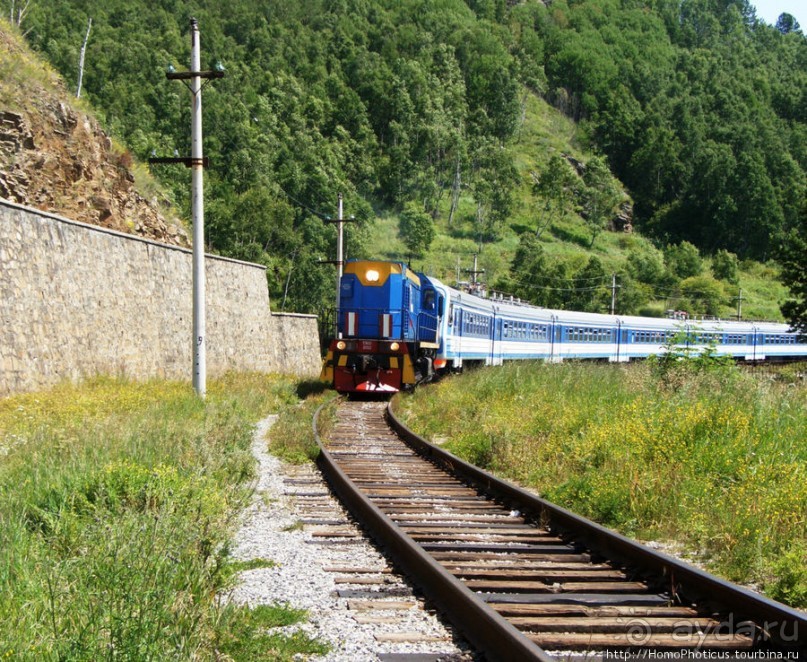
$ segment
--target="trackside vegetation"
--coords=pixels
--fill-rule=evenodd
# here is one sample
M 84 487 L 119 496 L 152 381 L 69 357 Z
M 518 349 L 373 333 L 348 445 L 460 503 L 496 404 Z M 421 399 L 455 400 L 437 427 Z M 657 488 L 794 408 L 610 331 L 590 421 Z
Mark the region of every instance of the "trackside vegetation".
M 475 370 L 418 391 L 403 400 L 402 414 L 412 428 L 467 460 L 538 491 L 545 498 L 633 537 L 667 543 L 730 580 L 754 584 L 770 597 L 799 608 L 807 606 L 807 385 L 797 369 L 785 368 L 779 373 L 757 372 L 712 360 L 684 360 L 625 365 L 513 363 L 500 368 Z
M 313 416 L 319 407 L 325 404 L 318 420 L 318 428 L 321 434 L 327 435 L 335 420 L 335 400 L 333 391 L 325 389 L 324 383 L 308 384 L 308 393 L 306 399 L 297 407 L 285 410 L 274 426 L 269 441 L 269 449 L 275 455 L 292 464 L 300 464 L 315 460 L 319 451 L 312 425 Z
M 250 449 L 254 421 L 297 402 L 296 383 L 290 378 L 238 374 L 210 383 L 206 402 L 201 402 L 187 385 L 163 381 L 139 383 L 99 377 L 81 386 L 63 385 L 48 391 L 0 399 L 0 659 L 177 659 L 290 660 L 296 654 L 324 653 L 328 646 L 305 636 L 273 634 L 267 628 L 305 620 L 305 613 L 278 605 L 252 609 L 229 604 L 219 598 L 244 566 L 229 560 L 228 545 L 239 511 L 250 497 L 255 465 Z

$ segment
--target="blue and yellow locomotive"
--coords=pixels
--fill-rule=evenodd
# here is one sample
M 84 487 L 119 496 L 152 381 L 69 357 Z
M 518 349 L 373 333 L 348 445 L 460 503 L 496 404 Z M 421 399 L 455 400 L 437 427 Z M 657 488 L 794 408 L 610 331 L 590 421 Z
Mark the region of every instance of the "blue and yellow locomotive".
M 322 376 L 341 392 L 368 391 L 396 391 L 430 378 L 435 370 L 435 357 L 440 345 L 439 326 L 445 299 L 436 290 L 429 279 L 412 271 L 402 262 L 348 261 L 340 285 L 340 302 L 337 325 L 337 337 L 330 342 Z
M 504 360 L 539 359 L 556 362 L 566 359 L 595 359 L 620 363 L 662 353 L 673 343 L 684 343 L 694 351 L 705 349 L 746 361 L 807 359 L 807 343 L 784 324 L 761 322 L 699 321 L 622 316 L 544 309 L 501 298 L 486 298 L 447 287 L 438 280 L 412 271 L 402 262 L 356 260 L 347 262 L 340 285 L 337 337 L 330 342 L 321 375 L 340 392 L 394 392 L 428 380 L 443 372 L 461 369 L 465 362 L 499 366 Z

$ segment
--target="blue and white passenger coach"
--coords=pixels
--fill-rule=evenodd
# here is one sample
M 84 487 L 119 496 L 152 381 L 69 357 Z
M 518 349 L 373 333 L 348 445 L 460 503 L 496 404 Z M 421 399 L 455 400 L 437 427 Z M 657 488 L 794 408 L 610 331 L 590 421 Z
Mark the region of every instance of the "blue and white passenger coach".
M 495 298 L 485 298 L 450 288 L 433 278 L 413 272 L 402 262 L 356 260 L 347 262 L 340 285 L 337 337 L 330 342 L 321 375 L 340 392 L 395 391 L 426 381 L 443 372 L 461 369 L 466 362 L 499 366 L 504 360 L 539 359 L 557 362 L 566 359 L 593 359 L 621 362 L 663 353 L 673 340 L 696 349 L 713 348 L 716 353 L 748 361 L 807 359 L 807 344 L 784 324 L 719 321 L 690 322 L 670 319 L 619 316 L 546 309 Z

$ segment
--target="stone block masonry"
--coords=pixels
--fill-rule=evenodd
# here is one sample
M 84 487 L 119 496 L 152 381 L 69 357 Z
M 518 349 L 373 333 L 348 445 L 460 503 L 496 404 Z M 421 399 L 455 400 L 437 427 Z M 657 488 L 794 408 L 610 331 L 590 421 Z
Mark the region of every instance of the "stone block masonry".
M 0 395 L 43 388 L 64 380 L 77 380 L 99 374 L 124 375 L 135 379 L 162 378 L 191 380 L 192 358 L 192 264 L 189 250 L 87 225 L 1 200 L 0 203 Z M 275 315 L 271 313 L 264 267 L 210 255 L 206 259 L 207 309 L 207 373 L 212 377 L 228 371 L 284 372 L 312 378 L 319 373 L 320 359 L 316 317 L 307 315 Z

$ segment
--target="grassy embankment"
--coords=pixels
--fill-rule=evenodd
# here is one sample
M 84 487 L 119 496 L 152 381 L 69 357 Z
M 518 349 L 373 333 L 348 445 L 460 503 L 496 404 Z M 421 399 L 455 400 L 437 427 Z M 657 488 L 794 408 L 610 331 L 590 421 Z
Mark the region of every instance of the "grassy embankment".
M 224 604 L 217 599 L 239 569 L 255 566 L 228 560 L 228 544 L 238 512 L 249 496 L 255 465 L 250 449 L 253 422 L 297 402 L 297 385 L 288 378 L 239 375 L 211 383 L 206 403 L 200 402 L 186 385 L 171 382 L 131 383 L 108 379 L 0 400 L 0 659 L 217 659 L 222 653 L 236 660 L 291 659 L 295 653 L 325 652 L 327 645 L 302 635 L 267 634 L 267 628 L 304 620 L 305 613 L 280 605 L 251 609 Z
M 803 380 L 783 378 L 730 366 L 696 366 L 683 362 L 666 367 L 646 364 L 624 366 L 554 365 L 513 363 L 500 368 L 473 371 L 420 390 L 403 401 L 406 421 L 427 438 L 447 440 L 445 447 L 472 462 L 538 490 L 547 499 L 639 539 L 675 541 L 717 573 L 739 582 L 753 582 L 771 597 L 801 608 L 807 606 L 807 385 Z

